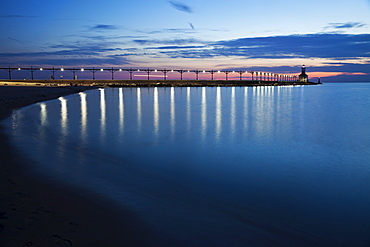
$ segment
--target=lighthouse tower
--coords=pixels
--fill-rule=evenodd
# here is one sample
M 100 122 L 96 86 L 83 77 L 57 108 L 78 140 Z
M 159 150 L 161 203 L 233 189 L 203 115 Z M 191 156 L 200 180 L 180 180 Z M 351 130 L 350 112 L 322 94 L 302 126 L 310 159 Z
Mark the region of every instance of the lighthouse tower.
M 308 75 L 306 73 L 306 68 L 304 64 L 302 67 L 302 71 L 300 75 L 299 76 L 299 82 L 308 82 Z

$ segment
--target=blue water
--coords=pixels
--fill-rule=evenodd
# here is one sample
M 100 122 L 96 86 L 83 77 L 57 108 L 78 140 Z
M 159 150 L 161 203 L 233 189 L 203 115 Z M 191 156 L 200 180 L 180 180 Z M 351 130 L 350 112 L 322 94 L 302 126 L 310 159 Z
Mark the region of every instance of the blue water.
M 148 225 L 159 231 L 180 246 L 370 246 L 370 83 L 346 83 L 296 87 L 160 88 L 120 88 L 95 90 L 33 105 L 17 111 L 7 120 L 3 122 L 14 144 L 35 161 L 33 169 L 39 174 L 58 181 L 75 185 L 105 195 L 138 213 Z

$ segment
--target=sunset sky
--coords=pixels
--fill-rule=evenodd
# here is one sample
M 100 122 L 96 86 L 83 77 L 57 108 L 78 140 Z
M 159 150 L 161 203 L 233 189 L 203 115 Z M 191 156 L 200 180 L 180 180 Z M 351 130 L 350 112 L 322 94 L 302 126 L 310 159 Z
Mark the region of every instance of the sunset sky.
M 109 67 L 130 68 L 205 69 L 256 70 L 276 73 L 299 74 L 301 65 L 306 64 L 308 76 L 315 81 L 319 76 L 324 81 L 370 81 L 370 0 L 337 1 L 333 0 L 312 0 L 308 1 L 286 0 L 261 0 L 257 1 L 245 0 L 207 0 L 183 0 L 179 1 L 157 0 L 108 0 L 104 1 L 62 0 L 46 1 L 19 0 L 2 2 L 0 12 L 0 67 L 40 66 L 45 67 Z M 7 78 L 7 72 L 0 69 L 0 78 Z

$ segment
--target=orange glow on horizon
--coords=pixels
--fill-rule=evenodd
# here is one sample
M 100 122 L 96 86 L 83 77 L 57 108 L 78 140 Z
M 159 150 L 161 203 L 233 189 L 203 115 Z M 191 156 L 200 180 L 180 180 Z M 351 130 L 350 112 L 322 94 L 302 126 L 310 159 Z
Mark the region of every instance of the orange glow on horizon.
M 307 72 L 309 78 L 314 78 L 331 77 L 341 75 L 368 75 L 365 73 L 358 73 L 342 72 Z

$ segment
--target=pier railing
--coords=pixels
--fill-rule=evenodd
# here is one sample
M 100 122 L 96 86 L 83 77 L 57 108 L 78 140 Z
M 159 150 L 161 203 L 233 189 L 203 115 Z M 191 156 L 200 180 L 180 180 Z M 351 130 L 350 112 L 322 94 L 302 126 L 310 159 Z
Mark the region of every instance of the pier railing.
M 270 72 L 257 71 L 227 70 L 198 70 L 190 69 L 192 70 L 176 69 L 152 69 L 148 68 L 144 69 L 122 68 L 97 68 L 93 67 L 87 68 L 79 68 L 71 67 L 73 68 L 63 67 L 32 67 L 34 66 L 26 67 L 6 67 L 0 68 L 0 70 L 6 70 L 8 73 L 8 79 L 12 81 L 12 73 L 19 71 L 29 71 L 31 76 L 31 80 L 34 80 L 34 72 L 39 71 L 47 71 L 51 72 L 50 77 L 51 80 L 55 80 L 55 73 L 58 72 L 71 71 L 73 76 L 72 79 L 77 80 L 76 72 L 83 72 L 87 71 L 91 72 L 92 76 L 92 80 L 96 80 L 95 76 L 96 72 L 102 72 L 107 71 L 111 73 L 111 80 L 115 80 L 114 76 L 118 71 L 118 73 L 123 72 L 129 73 L 129 79 L 133 81 L 133 76 L 138 73 L 145 73 L 148 80 L 152 79 L 150 78 L 151 73 L 161 72 L 163 75 L 163 80 L 167 80 L 168 74 L 171 73 L 180 73 L 180 80 L 183 80 L 183 75 L 189 73 L 195 74 L 195 80 L 199 80 L 199 74 L 209 74 L 210 76 L 209 80 L 215 80 L 215 74 L 225 74 L 225 80 L 229 80 L 229 74 L 239 74 L 238 78 L 239 80 L 276 81 L 297 81 L 299 76 L 293 75 L 272 73 Z M 250 79 L 247 79 L 242 76 L 245 74 L 251 74 Z M 60 79 L 66 79 L 61 76 Z

